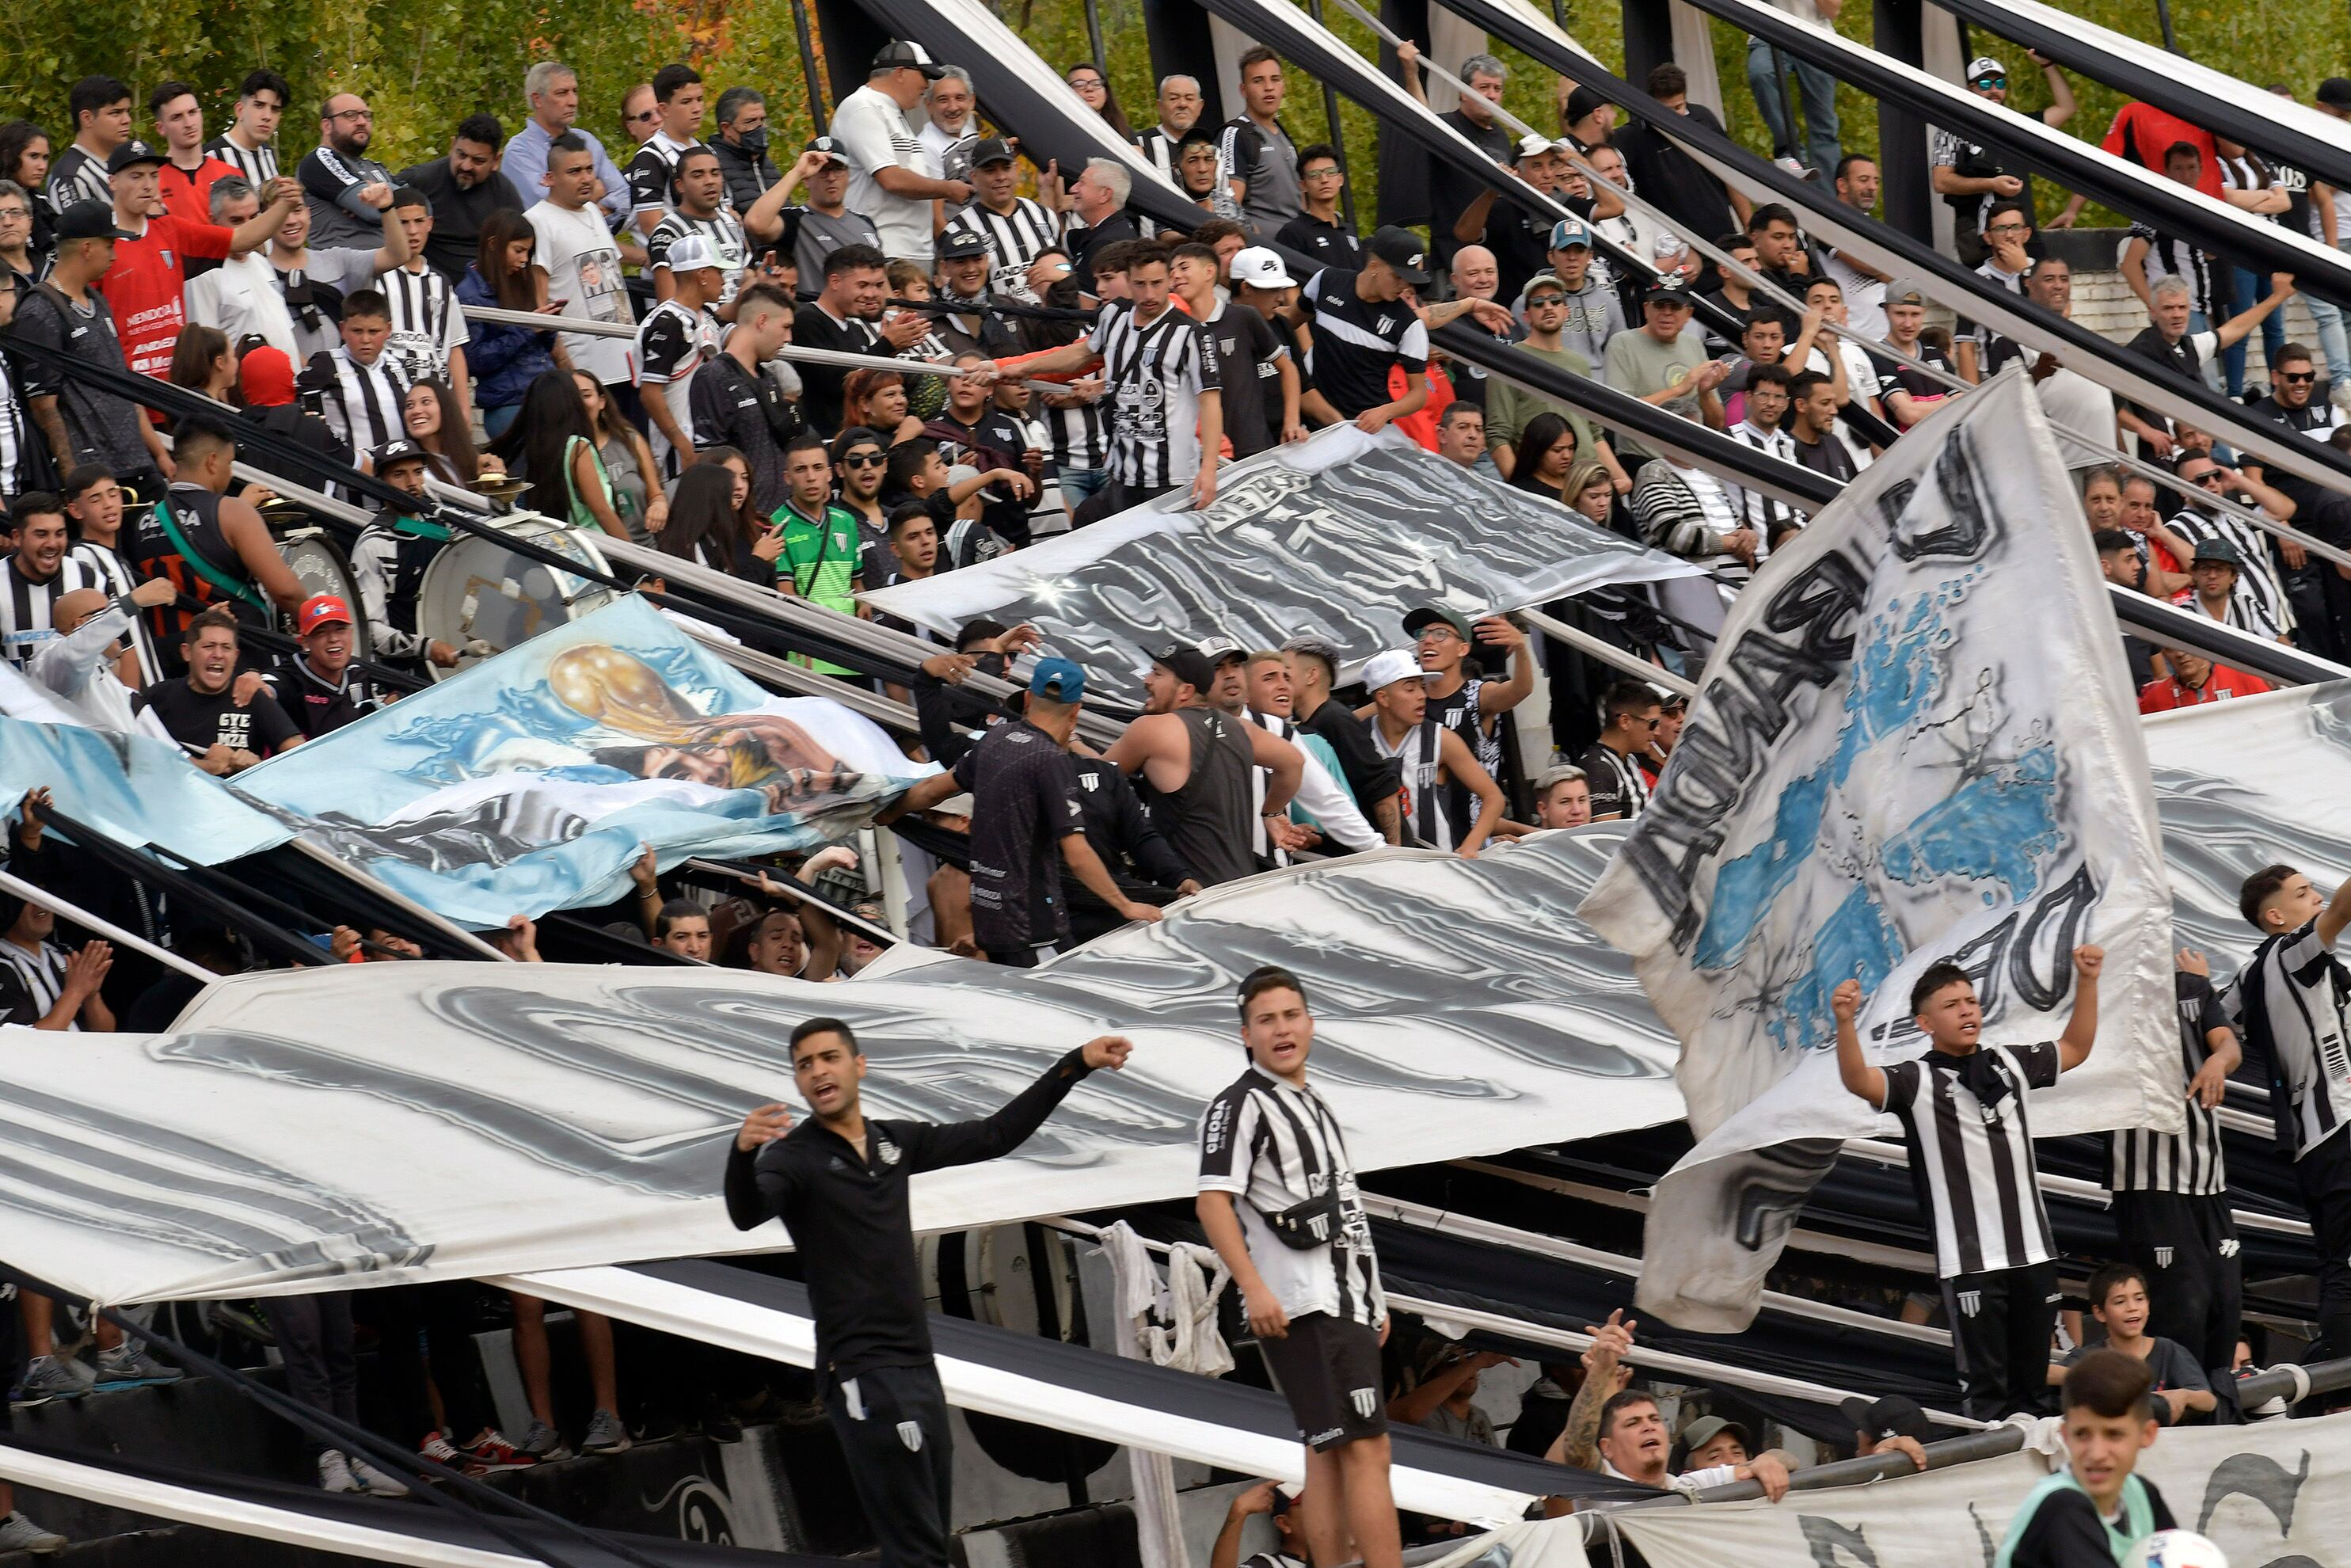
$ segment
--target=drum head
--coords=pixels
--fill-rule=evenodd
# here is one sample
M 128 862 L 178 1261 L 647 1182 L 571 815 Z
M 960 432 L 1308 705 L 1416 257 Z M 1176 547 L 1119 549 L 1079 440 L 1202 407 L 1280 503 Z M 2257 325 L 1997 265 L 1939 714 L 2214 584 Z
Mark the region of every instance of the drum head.
M 306 600 L 323 594 L 341 598 L 351 611 L 354 635 L 352 655 L 358 659 L 372 658 L 372 634 L 348 558 L 333 538 L 321 528 L 289 529 L 277 539 L 280 552 L 300 584 Z M 291 617 L 280 615 L 286 630 L 290 633 L 298 632 Z
M 417 620 L 419 632 L 459 649 L 461 669 L 603 606 L 617 596 L 605 584 L 565 572 L 507 548 L 497 538 L 464 533 L 452 538 L 426 569 L 418 595 Z M 601 554 L 583 534 L 536 516 L 498 520 L 499 531 L 566 556 L 598 572 L 609 570 Z M 433 666 L 430 672 L 437 681 L 455 672 Z

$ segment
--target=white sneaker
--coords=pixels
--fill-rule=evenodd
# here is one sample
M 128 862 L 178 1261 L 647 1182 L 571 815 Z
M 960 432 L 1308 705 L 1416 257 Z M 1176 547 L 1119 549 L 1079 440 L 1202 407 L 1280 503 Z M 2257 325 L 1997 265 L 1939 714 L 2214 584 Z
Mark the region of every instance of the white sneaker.
M 12 1511 L 0 1516 L 0 1553 L 26 1552 L 38 1555 L 57 1552 L 68 1543 L 66 1537 L 43 1528 L 21 1512 Z
M 354 1454 L 347 1458 L 348 1471 L 351 1479 L 370 1495 L 381 1498 L 396 1498 L 409 1496 L 410 1489 L 404 1483 Z
M 321 1490 L 330 1493 L 356 1493 L 361 1490 L 360 1485 L 354 1477 L 346 1457 L 340 1450 L 328 1449 L 319 1454 L 318 1461 L 319 1481 Z

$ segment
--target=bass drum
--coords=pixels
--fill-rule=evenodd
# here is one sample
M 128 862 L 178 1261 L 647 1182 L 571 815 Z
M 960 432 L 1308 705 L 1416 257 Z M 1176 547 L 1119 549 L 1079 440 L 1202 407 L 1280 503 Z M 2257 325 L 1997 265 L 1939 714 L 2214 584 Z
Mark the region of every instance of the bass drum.
M 461 532 L 451 538 L 425 570 L 418 593 L 417 629 L 422 635 L 446 643 L 460 651 L 459 670 L 516 646 L 544 631 L 582 617 L 619 597 L 607 584 L 561 570 L 509 548 L 498 538 Z M 562 555 L 600 574 L 611 574 L 604 558 L 586 534 L 535 514 L 486 520 L 499 534 Z M 457 672 L 432 666 L 435 681 Z
M 372 657 L 371 631 L 348 557 L 326 530 L 314 526 L 287 529 L 277 536 L 280 553 L 301 585 L 305 600 L 323 594 L 341 598 L 351 612 L 354 633 L 352 657 L 362 660 Z M 291 616 L 279 617 L 289 635 L 299 631 Z

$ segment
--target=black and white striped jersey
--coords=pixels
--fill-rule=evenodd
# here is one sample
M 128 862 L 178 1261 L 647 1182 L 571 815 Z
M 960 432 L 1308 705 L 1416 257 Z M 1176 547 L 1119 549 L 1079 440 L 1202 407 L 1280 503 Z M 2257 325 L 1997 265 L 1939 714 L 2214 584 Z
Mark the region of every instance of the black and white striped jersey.
M 24 572 L 19 556 L 0 557 L 0 644 L 9 664 L 22 670 L 40 646 L 57 636 L 53 621 L 54 601 L 68 588 L 68 574 L 61 569 L 45 581 L 34 580 Z
M 454 287 L 444 276 L 428 266 L 413 270 L 405 267 L 380 275 L 376 286 L 387 299 L 392 329 L 383 356 L 399 361 L 403 382 L 409 386 L 424 380 L 449 381 L 451 350 L 469 342 L 469 333 L 454 295 Z
M 402 404 L 407 383 L 401 363 L 387 347 L 372 365 L 362 365 L 345 349 L 336 350 L 330 357 L 337 382 L 322 393 L 320 413 L 330 427 L 348 443 L 354 454 L 364 458 L 389 442 L 404 437 Z
M 1402 822 L 1426 847 L 1448 852 L 1454 847 L 1452 823 L 1443 806 L 1440 780 L 1443 726 L 1433 716 L 1409 727 L 1398 742 L 1390 743 L 1374 717 L 1366 722 L 1374 748 L 1381 758 L 1396 761 L 1400 774 L 1399 812 Z
M 1148 323 L 1138 323 L 1133 307 L 1105 308 L 1088 341 L 1102 361 L 1110 433 L 1109 469 L 1115 482 L 1152 492 L 1191 481 L 1203 461 L 1197 429 L 1199 394 L 1217 386 L 1218 372 L 1213 344 L 1192 319 L 1170 306 Z
M 2207 514 L 2190 507 L 2175 515 L 2168 525 L 2192 548 L 2209 539 L 2220 538 L 2234 547 L 2243 563 L 2238 570 L 2231 596 L 2226 623 L 2269 641 L 2278 641 L 2298 624 L 2277 573 L 2268 538 L 2251 525 L 2231 517 Z M 2197 609 L 2191 596 L 2186 607 Z
M 1047 407 L 1044 411 L 1050 434 L 1051 460 L 1056 468 L 1102 469 L 1108 461 L 1107 427 L 1101 401 L 1086 401 L 1066 407 Z
M 25 464 L 29 433 L 19 406 L 14 376 L 5 361 L 0 360 L 0 495 L 12 497 L 25 490 Z
M 69 954 L 59 945 L 46 941 L 30 950 L 10 940 L 0 939 L 0 1023 L 31 1026 L 54 1009 L 63 990 Z M 68 1031 L 79 1031 L 80 1024 L 77 1019 L 67 1023 Z
M 1290 1318 L 1319 1312 L 1376 1328 L 1386 1318 L 1370 1229 L 1337 1119 L 1316 1092 L 1273 1077 L 1253 1065 L 1210 1103 L 1202 1119 L 1199 1190 L 1232 1194 L 1253 1262 Z M 1276 1235 L 1264 1218 L 1335 1196 L 1337 1210 L 1330 1241 L 1317 1247 L 1295 1248 Z
M 719 257 L 725 281 L 719 305 L 731 302 L 752 255 L 747 231 L 732 211 L 723 206 L 711 217 L 697 217 L 673 207 L 657 224 L 646 241 L 649 269 L 666 269 L 670 246 L 688 234 L 699 233 L 708 238 Z
M 2023 1269 L 2053 1259 L 2056 1253 L 2040 1191 L 2026 1106 L 2028 1092 L 2054 1085 L 2062 1066 L 2054 1041 L 2021 1046 L 1982 1046 L 1972 1058 L 1931 1050 L 1920 1058 L 1886 1066 L 1886 1110 L 1904 1125 L 1914 1182 L 1930 1216 L 1940 1278 Z M 1986 1101 L 1970 1083 L 1974 1075 L 2001 1088 Z
M 111 183 L 103 161 L 78 145 L 69 145 L 52 163 L 43 194 L 53 215 L 60 215 L 67 208 L 84 201 L 98 201 L 112 206 Z
M 2141 1128 L 2118 1129 L 2107 1134 L 2110 1170 L 2108 1185 L 2111 1192 L 2145 1191 L 2204 1197 L 2226 1192 L 2227 1181 L 2218 1114 L 2191 1098 L 2185 1102 L 2186 1126 L 2181 1135 L 2163 1134 Z M 2192 1082 L 2211 1054 L 2210 1036 L 2230 1027 L 2226 1009 L 2208 977 L 2182 973 L 2176 976 L 2178 1012 L 2185 1085 Z
M 90 588 L 105 593 L 110 601 L 128 595 L 140 580 L 119 552 L 87 538 L 71 546 L 60 572 L 66 592 Z M 141 687 L 165 678 L 164 670 L 156 652 L 145 614 L 133 616 L 128 637 L 139 658 Z
M 1030 198 L 1016 197 L 1008 213 L 997 213 L 976 201 L 964 210 L 957 221 L 967 226 L 977 226 L 988 241 L 991 259 L 990 289 L 1027 305 L 1041 303 L 1026 280 L 1028 268 L 1043 251 L 1061 244 L 1060 225 L 1050 213 Z
M 2296 1161 L 2341 1131 L 2351 1096 L 2351 1031 L 2346 1031 L 2346 1003 L 2351 997 L 2351 975 L 2318 936 L 2315 918 L 2291 933 L 2264 939 L 2225 995 L 2231 1022 L 2238 1030 L 2246 1053 L 2269 1063 L 2272 1099 L 2281 1144 L 2290 1147 Z
M 278 154 L 273 145 L 249 151 L 225 133 L 204 143 L 204 152 L 228 164 L 258 190 L 279 174 Z
M 1804 514 L 1762 491 L 1725 479 L 1723 487 L 1745 526 L 1755 530 L 1761 545 L 1767 547 L 1775 531 L 1792 522 L 1801 527 Z M 1767 432 L 1744 419 L 1729 432 L 1731 438 L 1750 449 L 1795 465 L 1798 460 L 1793 438 L 1783 427 Z M 1759 549 L 1759 562 L 1764 551 Z

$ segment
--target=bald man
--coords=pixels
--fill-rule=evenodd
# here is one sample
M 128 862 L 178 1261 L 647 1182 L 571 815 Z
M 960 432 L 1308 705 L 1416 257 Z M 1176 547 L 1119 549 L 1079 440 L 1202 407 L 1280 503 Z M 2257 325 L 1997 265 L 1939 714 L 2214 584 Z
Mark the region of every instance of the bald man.
M 1485 246 L 1473 244 L 1461 246 L 1454 255 L 1449 274 L 1456 298 L 1496 300 L 1499 283 L 1499 263 L 1494 253 Z M 1447 357 L 1446 362 L 1458 399 L 1486 408 L 1489 388 L 1487 372 L 1481 368 Z M 1523 330 L 1516 328 L 1508 332 L 1493 332 L 1472 317 L 1468 325 L 1491 333 L 1499 345 L 1507 345 L 1523 336 Z
M 134 713 L 131 690 L 141 677 L 138 657 L 129 636 L 138 611 L 170 604 L 176 593 L 170 580 L 157 577 L 141 582 L 130 593 L 114 600 L 97 589 L 78 589 L 59 595 L 52 608 L 52 624 L 59 635 L 42 645 L 26 667 L 27 677 L 93 727 L 120 733 L 141 732 L 167 741 L 171 738 L 155 715 Z

